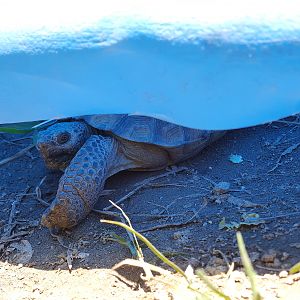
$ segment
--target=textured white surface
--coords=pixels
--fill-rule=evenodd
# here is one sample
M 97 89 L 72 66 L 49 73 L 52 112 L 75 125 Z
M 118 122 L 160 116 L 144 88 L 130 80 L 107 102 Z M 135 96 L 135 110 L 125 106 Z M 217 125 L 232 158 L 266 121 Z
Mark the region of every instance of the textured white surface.
M 173 41 L 196 43 L 204 39 L 212 41 L 218 41 L 234 43 L 253 43 L 286 41 L 295 41 L 300 39 L 300 16 L 299 1 L 285 0 L 286 1 L 254 0 L 250 1 L 234 0 L 225 1 L 221 0 L 202 1 L 184 0 L 178 1 L 162 0 L 143 1 L 133 0 L 116 0 L 104 1 L 82 0 L 78 1 L 58 0 L 28 0 L 24 1 L 14 0 L 0 0 L 0 54 L 23 51 L 30 52 L 66 49 L 91 48 L 110 45 L 123 39 L 140 34 Z

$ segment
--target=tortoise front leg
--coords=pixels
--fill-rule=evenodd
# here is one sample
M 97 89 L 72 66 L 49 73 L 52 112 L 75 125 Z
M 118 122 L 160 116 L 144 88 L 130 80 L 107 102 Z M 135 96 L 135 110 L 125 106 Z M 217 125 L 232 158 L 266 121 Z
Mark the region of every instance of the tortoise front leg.
M 111 170 L 114 166 L 112 165 L 117 161 L 116 157 L 118 152 L 118 141 L 114 138 L 97 135 L 92 135 L 78 152 L 66 169 L 64 174 L 60 180 L 56 197 L 49 208 L 43 214 L 41 223 L 50 229 L 54 229 L 58 230 L 63 229 L 70 228 L 74 226 L 88 215 L 97 201 L 100 193 L 104 186 L 105 181 L 111 174 Z

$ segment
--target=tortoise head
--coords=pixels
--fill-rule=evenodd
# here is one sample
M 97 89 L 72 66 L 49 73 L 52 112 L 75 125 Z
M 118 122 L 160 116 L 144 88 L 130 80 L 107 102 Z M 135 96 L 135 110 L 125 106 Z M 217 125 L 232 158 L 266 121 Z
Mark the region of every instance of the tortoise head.
M 70 162 L 91 134 L 91 129 L 86 123 L 82 122 L 61 122 L 53 125 L 44 130 L 40 131 L 37 135 L 36 140 L 36 146 L 45 162 L 47 166 L 51 169 L 59 169 L 63 170 L 68 166 Z

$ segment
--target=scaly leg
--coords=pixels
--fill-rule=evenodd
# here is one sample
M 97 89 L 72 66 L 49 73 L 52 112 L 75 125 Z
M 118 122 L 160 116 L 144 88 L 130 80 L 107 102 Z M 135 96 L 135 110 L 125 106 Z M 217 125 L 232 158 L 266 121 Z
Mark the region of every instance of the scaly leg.
M 118 153 L 118 141 L 111 137 L 106 137 L 98 135 L 92 135 L 86 142 L 73 159 L 60 180 L 56 197 L 49 208 L 45 212 L 42 217 L 42 224 L 50 229 L 54 229 L 58 230 L 63 229 L 70 228 L 74 226 L 88 215 L 97 201 L 100 193 L 104 186 L 106 179 L 114 173 L 115 165 L 121 160 L 117 157 Z

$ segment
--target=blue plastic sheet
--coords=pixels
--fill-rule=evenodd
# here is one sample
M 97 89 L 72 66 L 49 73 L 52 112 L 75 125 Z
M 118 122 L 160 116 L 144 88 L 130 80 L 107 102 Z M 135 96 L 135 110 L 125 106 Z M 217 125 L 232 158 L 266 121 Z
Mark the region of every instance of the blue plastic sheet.
M 153 2 L 149 7 L 142 1 L 112 1 L 109 5 L 102 1 L 81 1 L 67 5 L 54 1 L 31 1 L 20 4 L 19 13 L 14 10 L 15 0 L 3 6 L 0 13 L 0 123 L 8 123 L 101 113 L 123 113 L 149 115 L 192 128 L 213 129 L 230 129 L 260 124 L 300 112 L 300 13 L 293 1 L 272 1 L 244 3 L 240 1 L 213 1 L 209 4 L 204 1 Z

